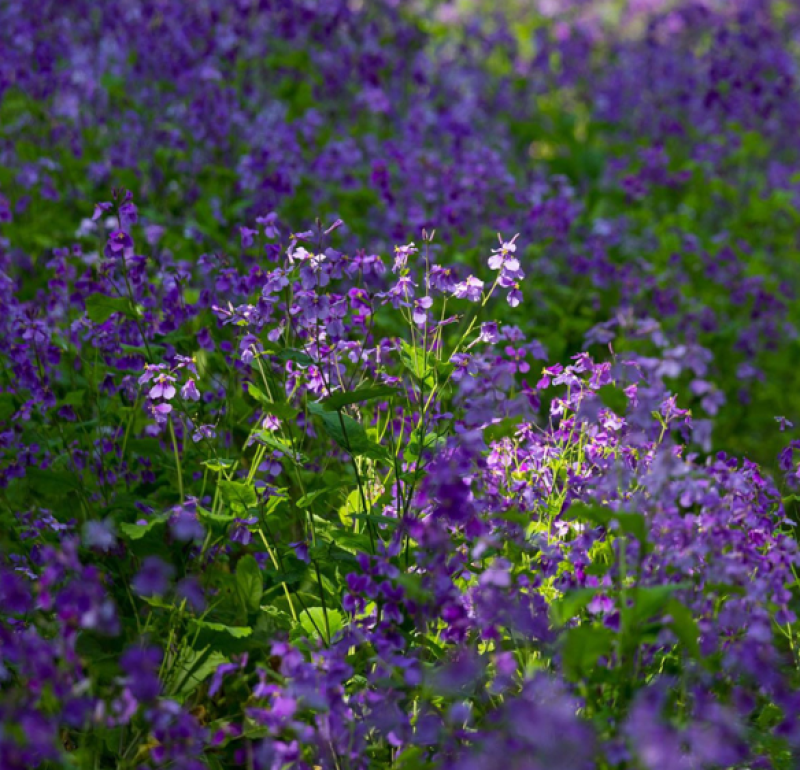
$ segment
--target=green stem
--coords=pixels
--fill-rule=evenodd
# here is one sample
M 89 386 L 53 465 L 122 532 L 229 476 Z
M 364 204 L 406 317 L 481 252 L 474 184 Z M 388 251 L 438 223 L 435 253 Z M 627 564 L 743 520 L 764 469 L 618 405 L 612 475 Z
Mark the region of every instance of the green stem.
M 176 465 L 178 486 L 181 504 L 185 503 L 185 498 L 181 465 L 176 436 L 174 429 L 172 418 L 170 417 L 168 421 L 169 428 Z

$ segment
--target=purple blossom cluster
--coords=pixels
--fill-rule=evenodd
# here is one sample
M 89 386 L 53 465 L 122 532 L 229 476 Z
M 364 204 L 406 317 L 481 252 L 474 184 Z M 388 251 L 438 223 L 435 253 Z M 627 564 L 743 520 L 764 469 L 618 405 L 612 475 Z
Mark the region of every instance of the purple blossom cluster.
M 692 770 L 794 768 L 800 757 L 800 634 L 796 524 L 800 467 L 797 395 L 790 386 L 796 341 L 797 12 L 766 0 L 628 3 L 624 21 L 613 25 L 597 1 L 542 2 L 496 14 L 460 3 L 330 2 L 133 0 L 123 6 L 8 2 L 0 7 L 0 587 L 0 769 L 487 770 Z

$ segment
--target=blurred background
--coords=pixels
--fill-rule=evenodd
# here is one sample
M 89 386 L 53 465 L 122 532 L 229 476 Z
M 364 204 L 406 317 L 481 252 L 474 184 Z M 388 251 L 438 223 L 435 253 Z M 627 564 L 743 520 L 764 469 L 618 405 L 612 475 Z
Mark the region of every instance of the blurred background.
M 272 211 L 283 229 L 300 231 L 315 220 L 344 219 L 335 247 L 383 253 L 435 227 L 438 247 L 466 266 L 484 264 L 499 232 L 517 240 L 527 273 L 524 304 L 504 310 L 503 320 L 541 341 L 552 363 L 586 349 L 599 358 L 632 349 L 651 359 L 696 418 L 699 452 L 728 451 L 772 466 L 785 440 L 774 418 L 781 415 L 800 424 L 798 384 L 798 153 L 797 8 L 791 3 L 750 0 L 597 2 L 575 0 L 426 2 L 422 0 L 237 0 L 132 0 L 123 4 L 6 0 L 0 9 L 0 261 L 7 301 L 20 296 L 46 321 L 47 302 L 41 299 L 54 249 L 78 247 L 87 267 L 103 238 L 103 222 L 91 220 L 94 205 L 119 187 L 133 191 L 152 260 L 166 273 L 206 275 L 209 255 L 246 268 L 259 260 L 241 247 L 241 230 Z M 233 303 L 240 290 L 233 281 L 222 287 Z M 208 277 L 208 290 L 220 291 L 219 279 Z

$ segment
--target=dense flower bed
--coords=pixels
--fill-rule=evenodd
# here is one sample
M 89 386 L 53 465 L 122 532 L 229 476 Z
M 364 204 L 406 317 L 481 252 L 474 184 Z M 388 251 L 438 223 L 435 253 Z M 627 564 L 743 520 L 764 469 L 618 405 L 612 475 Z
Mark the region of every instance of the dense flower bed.
M 56 4 L 4 3 L 0 13 L 0 228 L 0 768 L 347 768 L 577 770 L 796 767 L 800 752 L 796 510 L 800 440 L 794 438 L 798 125 L 794 11 L 775 2 L 651 4 L 610 25 L 600 2 L 489 12 L 390 2 L 131 2 L 115 7 L 74 1 Z

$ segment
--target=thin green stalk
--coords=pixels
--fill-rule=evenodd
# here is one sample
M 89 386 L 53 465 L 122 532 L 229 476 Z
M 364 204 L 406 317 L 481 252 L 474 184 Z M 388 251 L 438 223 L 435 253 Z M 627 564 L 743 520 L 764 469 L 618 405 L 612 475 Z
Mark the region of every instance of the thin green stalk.
M 171 416 L 168 420 L 169 429 L 176 465 L 177 477 L 180 500 L 181 504 L 185 503 L 185 498 L 182 473 L 180 456 L 179 454 L 176 436 Z

